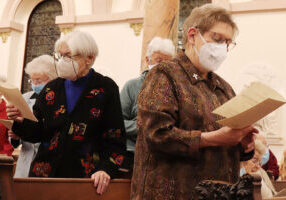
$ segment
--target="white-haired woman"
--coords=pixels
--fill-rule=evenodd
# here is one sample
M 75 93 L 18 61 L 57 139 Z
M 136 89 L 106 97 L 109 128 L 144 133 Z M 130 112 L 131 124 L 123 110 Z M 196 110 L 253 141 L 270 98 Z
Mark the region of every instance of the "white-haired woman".
M 41 91 L 48 82 L 58 77 L 55 69 L 53 57 L 47 55 L 43 55 L 33 59 L 33 60 L 26 65 L 25 72 L 30 76 L 29 82 L 33 90 L 22 95 L 32 111 L 37 97 Z M 33 143 L 27 142 L 22 140 L 10 130 L 8 131 L 11 143 L 15 149 L 22 143 L 22 146 L 17 163 L 16 169 L 14 177 L 21 178 L 28 177 L 31 163 L 35 157 L 39 147 L 40 143 Z
M 38 152 L 31 166 L 29 175 L 35 177 L 64 177 L 69 178 L 92 177 L 98 193 L 101 194 L 106 190 L 111 178 L 115 177 L 118 170 L 123 161 L 126 147 L 125 140 L 125 131 L 122 116 L 118 88 L 115 82 L 109 78 L 97 73 L 91 68 L 98 53 L 98 48 L 92 36 L 83 32 L 72 32 L 62 37 L 56 42 L 55 49 L 55 56 L 58 75 L 61 77 L 47 84 L 44 88 L 36 102 L 34 108 L 34 113 L 39 122 L 35 122 L 25 119 L 19 118 L 20 114 L 16 107 L 11 106 L 7 110 L 9 118 L 18 120 L 13 125 L 12 130 L 22 138 L 31 142 L 41 142 Z
M 154 37 L 148 45 L 147 49 L 146 58 L 146 62 L 148 65 L 149 70 L 143 72 L 140 77 L 133 79 L 129 80 L 124 86 L 120 94 L 123 115 L 126 132 L 127 140 L 127 149 L 128 155 L 130 162 L 127 162 L 125 166 L 132 169 L 133 165 L 134 153 L 135 149 L 135 145 L 137 137 L 137 132 L 138 132 L 136 124 L 137 120 L 137 98 L 142 86 L 148 71 L 152 69 L 156 65 L 163 61 L 168 60 L 174 58 L 175 54 L 175 47 L 173 43 L 170 39 L 165 39 L 158 37 Z

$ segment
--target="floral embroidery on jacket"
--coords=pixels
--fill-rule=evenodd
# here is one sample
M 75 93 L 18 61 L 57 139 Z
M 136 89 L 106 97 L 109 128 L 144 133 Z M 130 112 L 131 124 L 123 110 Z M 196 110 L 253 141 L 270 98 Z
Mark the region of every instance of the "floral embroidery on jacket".
M 88 154 L 87 153 L 86 159 L 81 159 L 81 163 L 85 170 L 84 171 L 85 173 L 85 177 L 89 177 L 91 174 L 95 169 L 95 165 L 93 157 Z
M 123 155 L 119 155 L 115 153 L 113 153 L 110 158 L 110 161 L 115 164 L 121 166 L 123 162 L 124 158 L 124 156 Z
M 97 118 L 100 116 L 101 110 L 99 109 L 93 108 L 90 110 L 90 116 L 91 114 L 90 118 L 92 119 Z
M 107 132 L 103 133 L 103 137 L 106 138 L 104 137 L 115 138 L 119 138 L 121 135 L 121 130 L 119 129 L 109 129 Z
M 51 140 L 50 143 L 49 150 L 53 150 L 54 149 L 58 146 L 59 138 L 59 132 L 56 132 L 54 136 Z
M 92 89 L 86 97 L 88 98 L 92 98 L 98 95 L 100 98 L 101 96 L 104 92 L 104 89 L 102 88 L 98 89 Z
M 33 170 L 32 170 L 36 176 L 43 177 L 48 177 L 50 173 L 52 168 L 50 164 L 51 163 L 43 162 L 36 162 L 33 167 Z
M 64 114 L 66 111 L 65 107 L 63 106 L 65 105 L 61 105 L 59 109 L 55 111 L 54 118 L 56 118 L 60 115 L 58 114 Z
M 71 123 L 71 125 L 68 133 L 69 135 L 73 135 L 73 137 L 74 135 L 73 140 L 80 141 L 84 140 L 84 136 L 86 129 L 87 125 L 83 123 L 75 124 L 76 123 Z
M 55 93 L 54 91 L 50 90 L 50 88 L 47 88 L 46 90 L 47 94 L 46 95 L 47 105 L 52 105 L 54 103 Z

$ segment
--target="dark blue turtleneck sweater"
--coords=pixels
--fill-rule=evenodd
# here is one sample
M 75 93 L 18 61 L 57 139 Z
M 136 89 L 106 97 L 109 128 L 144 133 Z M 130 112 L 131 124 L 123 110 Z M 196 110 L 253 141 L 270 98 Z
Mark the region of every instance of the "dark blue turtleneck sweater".
M 67 80 L 66 79 L 64 83 L 65 87 L 66 98 L 67 108 L 67 112 L 70 114 L 73 110 L 77 102 L 89 79 L 92 75 L 92 69 L 90 69 L 89 73 L 85 76 L 80 78 L 75 81 Z

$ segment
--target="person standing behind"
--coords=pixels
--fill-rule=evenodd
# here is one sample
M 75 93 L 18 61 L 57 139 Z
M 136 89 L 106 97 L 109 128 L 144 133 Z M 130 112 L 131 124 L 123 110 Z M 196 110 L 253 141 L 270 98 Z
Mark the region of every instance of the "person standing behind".
M 3 125 L 0 122 L 0 154 L 7 154 L 5 155 L 11 156 L 14 150 L 10 143 L 9 143 L 8 139 L 7 128 Z M 7 119 L 6 108 L 6 103 L 4 99 L 2 99 L 2 95 L 0 91 L 0 119 Z M 0 77 L 0 83 L 2 82 L 6 82 L 6 79 L 4 77 Z
M 47 55 L 43 55 L 33 59 L 33 60 L 26 65 L 25 72 L 30 76 L 29 82 L 32 87 L 32 91 L 23 94 L 23 96 L 32 111 L 37 97 L 41 91 L 48 82 L 58 77 L 55 69 L 53 57 Z M 35 144 L 21 140 L 19 136 L 15 135 L 10 129 L 8 132 L 12 146 L 16 149 L 21 143 L 22 145 L 20 154 L 18 159 L 15 173 L 14 177 L 21 178 L 28 177 L 30 166 L 37 153 L 40 143 L 35 143 Z
M 127 138 L 127 149 L 128 157 L 131 161 L 127 164 L 128 168 L 132 168 L 133 164 L 135 146 L 137 135 L 137 129 L 136 125 L 137 115 L 137 98 L 143 84 L 145 77 L 148 72 L 150 70 L 156 65 L 165 60 L 172 59 L 175 55 L 175 47 L 172 41 L 168 39 L 164 39 L 159 37 L 154 37 L 148 45 L 147 49 L 146 58 L 146 62 L 148 65 L 149 70 L 144 71 L 140 77 L 133 79 L 129 80 L 124 86 L 120 94 L 120 98 L 121 102 L 123 115 Z

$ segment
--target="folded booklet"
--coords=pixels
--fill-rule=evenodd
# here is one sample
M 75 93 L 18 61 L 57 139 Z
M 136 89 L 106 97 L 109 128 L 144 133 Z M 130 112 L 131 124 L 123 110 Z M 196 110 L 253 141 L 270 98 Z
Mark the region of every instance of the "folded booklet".
M 23 98 L 21 93 L 18 88 L 15 87 L 6 83 L 0 83 L 0 91 L 8 102 L 13 105 L 20 110 L 24 118 L 29 119 L 33 121 L 38 121 L 36 117 L 35 117 L 33 113 L 30 109 L 24 98 Z
M 259 82 L 253 82 L 250 86 L 243 90 L 241 93 L 213 111 L 214 113 L 226 118 L 218 121 L 216 121 L 220 124 L 224 126 L 228 126 L 232 128 L 239 129 L 249 126 L 253 124 L 267 115 L 281 106 L 286 103 L 286 99 L 271 88 Z

